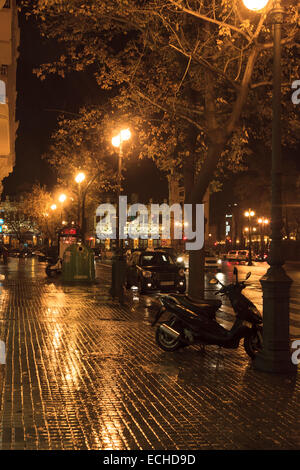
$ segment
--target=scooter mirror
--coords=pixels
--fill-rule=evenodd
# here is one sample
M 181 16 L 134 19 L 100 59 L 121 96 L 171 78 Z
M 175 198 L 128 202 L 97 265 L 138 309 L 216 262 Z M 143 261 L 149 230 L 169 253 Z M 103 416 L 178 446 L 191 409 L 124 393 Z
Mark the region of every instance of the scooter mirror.
M 251 272 L 248 272 L 246 276 L 246 280 L 250 278 L 251 274 Z

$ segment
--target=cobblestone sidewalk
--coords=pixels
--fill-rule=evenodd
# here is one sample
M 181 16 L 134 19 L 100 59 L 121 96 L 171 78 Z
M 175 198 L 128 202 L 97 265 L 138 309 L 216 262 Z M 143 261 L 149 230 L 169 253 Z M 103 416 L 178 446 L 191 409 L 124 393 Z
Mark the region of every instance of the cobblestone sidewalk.
M 153 313 L 148 307 L 135 304 L 122 308 L 110 301 L 105 289 L 98 286 L 84 287 L 64 287 L 41 278 L 25 277 L 4 281 L 0 311 L 0 338 L 5 340 L 7 349 L 7 365 L 1 366 L 1 410 L 0 449 L 153 449 L 160 450 L 190 449 L 300 449 L 299 404 L 300 378 L 283 378 L 253 371 L 242 347 L 235 351 L 220 351 L 210 346 L 204 355 L 196 348 L 191 347 L 175 353 L 165 353 L 157 348 L 150 323 Z

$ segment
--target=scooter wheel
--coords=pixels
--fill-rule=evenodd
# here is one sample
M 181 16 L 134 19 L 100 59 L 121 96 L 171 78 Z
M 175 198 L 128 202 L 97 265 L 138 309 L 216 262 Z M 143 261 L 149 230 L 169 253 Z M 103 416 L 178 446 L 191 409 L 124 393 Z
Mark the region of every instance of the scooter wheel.
M 156 331 L 156 341 L 159 347 L 165 351 L 171 352 L 179 349 L 182 345 L 182 343 L 180 339 L 175 339 L 170 336 L 166 333 L 161 330 L 160 326 L 159 325 Z
M 57 276 L 57 271 L 49 268 L 52 266 L 48 265 L 46 268 L 46 273 L 48 277 L 52 278 Z
M 244 348 L 246 352 L 250 357 L 252 359 L 254 359 L 258 352 L 262 351 L 262 344 L 263 346 L 262 339 L 262 329 L 260 329 L 244 338 Z

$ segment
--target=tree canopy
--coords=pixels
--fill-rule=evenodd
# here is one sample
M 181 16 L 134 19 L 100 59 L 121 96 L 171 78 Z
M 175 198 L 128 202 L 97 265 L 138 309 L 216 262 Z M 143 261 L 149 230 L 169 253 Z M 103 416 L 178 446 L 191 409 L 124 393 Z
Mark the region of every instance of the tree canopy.
M 43 65 L 37 72 L 42 79 L 50 73 L 57 73 L 63 76 L 71 70 L 92 69 L 100 88 L 109 91 L 114 109 L 129 114 L 139 122 L 138 131 L 145 152 L 157 159 L 158 165 L 181 168 L 185 178 L 186 202 L 200 203 L 219 167 L 239 164 L 246 148 L 251 125 L 253 134 L 270 136 L 271 121 L 272 71 L 273 44 L 270 11 L 272 2 L 261 12 L 253 13 L 246 9 L 240 0 L 99 0 L 39 0 L 27 2 L 31 12 L 39 18 L 43 37 L 58 40 L 64 52 L 59 54 L 56 61 Z M 283 97 L 286 127 L 285 139 L 293 144 L 299 136 L 295 105 L 291 103 L 291 83 L 297 78 L 298 66 L 295 51 L 299 30 L 298 1 L 292 0 L 285 3 L 285 18 L 283 26 Z M 191 279 L 197 278 L 190 266 Z
M 255 126 L 255 133 L 269 132 L 271 113 L 270 106 L 272 75 L 272 36 L 267 14 L 269 7 L 259 14 L 250 13 L 239 1 L 222 1 L 194 0 L 187 1 L 163 0 L 89 0 L 84 2 L 77 0 L 39 0 L 25 3 L 30 7 L 30 12 L 39 18 L 43 36 L 60 41 L 63 51 L 54 62 L 43 65 L 37 72 L 42 79 L 49 73 L 58 73 L 63 76 L 69 71 L 93 68 L 100 88 L 115 91 L 114 105 L 140 119 L 139 138 L 143 142 L 143 132 L 148 138 L 143 151 L 157 158 L 159 166 L 184 165 L 198 171 L 198 178 L 194 190 L 194 199 L 201 199 L 218 166 L 229 163 L 234 168 L 241 160 L 249 135 L 249 114 L 255 115 L 260 124 Z M 291 104 L 290 93 L 291 82 L 297 77 L 297 64 L 294 52 L 298 23 L 298 1 L 288 1 L 286 5 L 284 32 L 284 107 L 289 125 L 287 136 L 291 141 L 295 141 L 297 124 L 295 105 Z

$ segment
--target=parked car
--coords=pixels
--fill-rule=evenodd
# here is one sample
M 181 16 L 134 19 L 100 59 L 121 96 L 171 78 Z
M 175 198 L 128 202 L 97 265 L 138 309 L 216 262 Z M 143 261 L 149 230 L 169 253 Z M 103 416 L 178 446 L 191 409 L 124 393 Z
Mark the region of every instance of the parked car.
M 189 254 L 187 253 L 183 253 L 176 257 L 176 261 L 179 266 L 185 269 L 188 269 L 189 267 Z
M 205 269 L 211 269 L 209 268 L 217 269 L 221 269 L 222 261 L 220 258 L 218 258 L 214 252 L 209 250 L 206 250 L 205 253 Z
M 140 293 L 144 292 L 158 290 L 166 291 L 170 290 L 182 293 L 186 292 L 186 281 L 184 269 L 177 264 L 175 259 L 165 251 L 157 250 L 152 251 L 137 251 L 132 253 L 127 262 L 127 266 L 126 279 L 128 288 L 135 286 L 139 289 Z
M 18 258 L 20 257 L 20 253 L 21 253 L 19 249 L 10 249 L 9 252 L 9 257 L 13 257 Z
M 238 253 L 238 261 L 248 261 L 249 259 L 249 250 L 239 250 Z
M 232 250 L 227 253 L 226 258 L 229 261 L 237 261 L 238 259 L 238 250 Z
M 263 254 L 259 253 L 261 254 L 256 254 L 255 257 L 255 261 L 259 262 L 263 262 L 267 260 L 268 256 L 268 254 L 266 253 Z
M 221 269 L 222 261 L 215 253 L 209 250 L 205 250 L 205 269 L 209 268 L 220 269 Z M 190 268 L 189 267 L 189 257 L 188 253 L 182 253 L 184 254 L 180 254 L 177 258 L 177 262 L 180 266 L 185 268 L 186 269 Z

